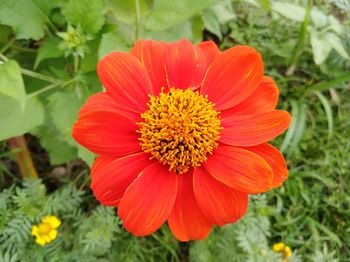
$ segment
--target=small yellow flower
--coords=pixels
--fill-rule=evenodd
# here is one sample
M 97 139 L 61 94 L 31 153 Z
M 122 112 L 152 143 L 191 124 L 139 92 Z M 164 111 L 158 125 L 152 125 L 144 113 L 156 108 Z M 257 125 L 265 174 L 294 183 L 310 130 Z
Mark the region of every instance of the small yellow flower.
M 281 253 L 282 255 L 282 261 L 286 261 L 286 259 L 292 255 L 292 251 L 290 247 L 281 242 L 274 244 L 272 250 L 277 253 Z
M 36 237 L 36 243 L 42 246 L 49 243 L 55 239 L 57 239 L 56 238 L 58 234 L 57 228 L 60 226 L 61 222 L 56 216 L 45 216 L 39 225 L 33 225 L 31 234 Z

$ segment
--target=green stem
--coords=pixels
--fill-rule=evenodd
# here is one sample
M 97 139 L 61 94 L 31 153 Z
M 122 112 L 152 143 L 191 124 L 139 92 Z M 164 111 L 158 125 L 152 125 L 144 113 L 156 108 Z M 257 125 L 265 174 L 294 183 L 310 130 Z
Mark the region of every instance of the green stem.
M 5 53 L 9 47 L 11 47 L 14 42 L 15 42 L 15 38 L 11 38 L 9 42 L 4 46 L 3 47 L 0 51 L 0 53 Z
M 28 76 L 42 80 L 48 82 L 55 84 L 64 84 L 65 82 L 61 80 L 45 75 L 29 70 L 21 68 L 21 73 Z
M 9 59 L 1 53 L 0 52 L 0 57 L 3 61 L 7 62 Z
M 19 46 L 14 45 L 12 48 L 16 50 L 25 52 L 36 53 L 37 51 L 37 49 L 33 49 Z
M 80 63 L 79 56 L 78 55 L 74 55 L 74 71 L 75 73 L 78 72 L 79 68 L 79 61 Z
M 139 0 L 135 0 L 135 42 L 139 39 L 140 33 L 141 14 L 140 9 L 140 5 Z
M 33 97 L 41 94 L 55 88 L 60 86 L 63 87 L 68 86 L 66 85 L 73 83 L 71 82 L 77 81 L 74 79 L 72 79 L 68 81 L 63 84 L 59 83 L 55 83 L 47 86 L 41 89 L 31 93 L 27 95 L 27 100 Z

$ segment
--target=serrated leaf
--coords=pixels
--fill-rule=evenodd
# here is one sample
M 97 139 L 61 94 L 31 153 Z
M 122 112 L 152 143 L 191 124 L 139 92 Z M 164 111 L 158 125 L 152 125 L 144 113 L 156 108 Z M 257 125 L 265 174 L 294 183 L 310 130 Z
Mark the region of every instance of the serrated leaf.
M 171 27 L 183 21 L 196 14 L 202 10 L 206 8 L 215 2 L 214 0 L 194 0 L 190 1 L 184 0 L 171 1 L 163 0 L 155 0 L 154 3 L 153 11 L 148 18 L 146 22 L 146 28 L 149 30 L 163 30 Z
M 64 55 L 64 51 L 57 46 L 63 41 L 60 38 L 56 37 L 49 37 L 47 38 L 46 38 L 42 45 L 39 47 L 38 52 L 35 63 L 34 68 L 37 68 L 39 64 L 43 61 L 47 59 L 54 58 L 56 58 Z
M 313 30 L 311 30 L 310 33 L 311 43 L 314 59 L 315 63 L 318 65 L 322 64 L 325 61 L 329 54 L 332 48 L 331 44 L 325 39 L 318 36 L 317 32 L 316 32 Z
M 44 36 L 44 30 L 45 24 L 48 20 L 48 16 L 55 3 L 54 1 L 38 0 L 18 0 L 12 1 L 4 0 L 0 0 L 0 23 L 11 26 L 16 35 L 16 39 L 31 39 L 38 40 Z
M 104 0 L 84 0 L 78 1 L 74 0 L 70 0 L 62 5 L 62 14 L 66 17 L 68 22 L 76 26 L 80 25 L 84 32 L 92 34 L 96 34 L 102 27 L 105 20 L 104 16 L 105 10 Z
M 99 59 L 100 59 L 108 54 L 108 53 L 116 51 L 125 52 L 129 51 L 129 47 L 123 38 L 116 32 L 109 32 L 104 34 L 103 33 L 99 48 L 98 49 L 98 55 Z
M 295 21 L 302 22 L 303 22 L 305 15 L 305 9 L 297 5 L 289 3 L 279 2 L 273 2 L 271 5 L 272 10 L 276 12 L 285 17 Z
M 107 7 L 112 13 L 116 19 L 123 22 L 127 24 L 134 24 L 136 19 L 135 14 L 136 5 L 135 7 L 135 1 L 131 0 L 132 1 L 118 0 L 108 0 L 106 6 L 107 4 Z M 150 9 L 145 0 L 139 0 L 139 8 L 141 17 L 145 17 L 150 13 Z

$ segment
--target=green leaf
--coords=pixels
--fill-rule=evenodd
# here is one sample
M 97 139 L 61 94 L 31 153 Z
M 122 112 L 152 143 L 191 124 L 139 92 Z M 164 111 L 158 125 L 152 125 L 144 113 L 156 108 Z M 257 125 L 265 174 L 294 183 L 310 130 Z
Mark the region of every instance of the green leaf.
M 145 38 L 148 38 L 156 40 L 169 42 L 176 41 L 177 41 L 183 38 L 187 38 L 191 40 L 192 38 L 192 26 L 190 21 L 187 20 L 183 22 L 165 30 L 159 31 L 154 31 L 146 32 L 144 35 Z
M 75 90 L 68 91 L 62 92 L 57 92 L 53 94 L 48 97 L 49 102 L 48 103 L 49 115 L 52 120 L 54 125 L 57 129 L 63 136 L 66 142 L 72 145 L 76 145 L 71 136 L 72 129 L 73 123 L 77 120 L 78 116 L 78 112 L 85 101 L 85 99 Z
M 54 58 L 56 58 L 64 55 L 64 51 L 58 47 L 59 45 L 62 41 L 60 38 L 56 37 L 50 37 L 46 38 L 42 45 L 39 47 L 38 52 L 35 63 L 34 68 L 37 68 L 39 64 L 43 61 L 47 59 Z
M 226 0 L 209 8 L 216 16 L 220 24 L 224 24 L 236 18 L 233 10 L 231 1 L 228 1 Z
M 325 111 L 328 123 L 328 138 L 330 139 L 333 133 L 334 128 L 334 124 L 332 108 L 329 101 L 327 99 L 321 92 L 316 91 L 314 92 L 313 92 L 319 99 L 320 100 Z
M 25 94 L 25 89 L 23 81 L 20 70 L 20 67 L 16 61 L 12 60 L 11 60 L 2 64 L 0 63 L 0 94 L 11 97 L 12 98 L 17 101 L 21 104 L 23 105 L 25 102 L 26 92 Z
M 328 19 L 326 15 L 320 11 L 316 9 L 312 9 L 311 12 L 311 19 L 315 25 L 316 27 L 320 28 L 324 28 L 328 23 Z
M 209 9 L 210 10 L 204 10 L 203 13 L 202 17 L 204 26 L 207 30 L 217 36 L 220 40 L 222 39 L 222 35 L 219 21 L 217 17 L 214 12 Z
M 84 161 L 91 167 L 93 163 L 96 156 L 95 154 L 89 151 L 85 148 L 79 145 L 78 146 L 78 157 L 82 159 Z
M 339 55 L 346 59 L 350 59 L 350 58 L 346 50 L 345 50 L 340 38 L 334 34 L 332 33 L 326 33 L 325 38 L 330 44 L 337 52 Z
M 311 43 L 314 59 L 315 63 L 318 65 L 322 64 L 325 61 L 329 54 L 332 49 L 332 45 L 325 39 L 318 36 L 317 32 L 313 30 L 310 30 Z
M 52 121 L 47 119 L 44 126 L 42 126 L 34 130 L 32 133 L 39 138 L 41 146 L 45 148 L 49 155 L 50 163 L 53 165 L 57 165 L 69 162 L 77 158 L 77 149 L 73 146 L 69 145 L 65 140 L 65 138 L 53 125 Z
M 116 51 L 126 52 L 130 49 L 129 47 L 123 38 L 116 32 L 109 32 L 104 34 L 103 33 L 99 48 L 98 49 L 98 55 L 99 59 L 100 59 L 108 54 L 108 53 Z
M 92 34 L 96 34 L 102 27 L 105 20 L 104 16 L 105 10 L 104 0 L 84 0 L 78 1 L 74 0 L 70 0 L 62 5 L 62 11 L 63 15 L 67 18 L 68 22 L 76 26 L 80 25 L 84 32 Z
M 273 2 L 271 5 L 272 10 L 289 19 L 300 22 L 303 22 L 305 15 L 305 9 L 297 5 L 289 3 L 279 2 Z
M 214 3 L 214 0 L 194 0 L 190 1 L 186 0 L 168 1 L 166 0 L 154 0 L 154 4 L 153 11 L 148 18 L 146 22 L 146 28 L 149 30 L 163 30 L 173 26 L 185 20 L 199 12 Z
M 29 131 L 35 127 L 43 123 L 44 117 L 44 112 L 42 104 L 36 98 L 26 99 L 25 88 L 19 66 L 15 60 L 11 60 L 0 65 L 0 117 L 1 121 L 0 134 L 0 140 L 3 140 L 12 137 L 21 135 Z
M 15 104 L 8 103 L 8 100 L 0 95 L 1 104 L 0 109 L 0 119 L 4 122 L 2 122 L 4 129 L 0 129 L 0 140 L 4 140 L 13 137 L 22 135 L 30 131 L 44 122 L 44 109 L 42 103 L 35 97 L 31 97 L 27 102 L 23 111 L 19 107 L 10 107 Z M 10 110 L 6 110 L 6 108 L 2 108 L 3 104 L 5 106 L 9 105 Z
M 132 26 L 135 22 L 136 16 L 135 18 L 136 11 L 135 13 L 136 8 L 134 0 L 124 1 L 126 0 L 108 0 L 107 3 L 107 7 L 112 13 L 116 19 L 123 22 L 127 24 L 132 24 Z M 150 9 L 148 5 L 146 0 L 139 0 L 139 4 L 140 14 L 142 18 L 146 17 L 150 12 Z
M 17 39 L 31 39 L 38 40 L 44 36 L 44 31 L 45 23 L 49 22 L 48 16 L 55 3 L 54 1 L 40 0 L 18 0 L 12 1 L 4 0 L 0 0 L 0 23 L 11 26 L 16 34 Z

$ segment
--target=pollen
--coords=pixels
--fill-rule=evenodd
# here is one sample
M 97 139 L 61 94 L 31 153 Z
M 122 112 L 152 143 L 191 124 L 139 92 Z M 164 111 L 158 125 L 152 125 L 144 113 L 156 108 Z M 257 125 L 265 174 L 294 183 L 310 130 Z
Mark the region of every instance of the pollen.
M 169 170 L 178 174 L 185 173 L 192 167 L 197 167 L 207 160 L 208 154 L 212 154 L 213 150 L 218 146 L 218 141 L 220 137 L 221 123 L 219 116 L 219 112 L 214 109 L 214 103 L 210 102 L 207 97 L 200 95 L 197 91 L 177 89 L 172 89 L 167 93 L 161 92 L 159 96 L 150 96 L 150 100 L 147 105 L 150 108 L 141 115 L 143 122 L 138 123 L 140 127 L 138 131 L 140 134 L 139 140 L 143 151 L 151 154 L 151 158 L 156 159 L 163 164 L 169 166 Z

